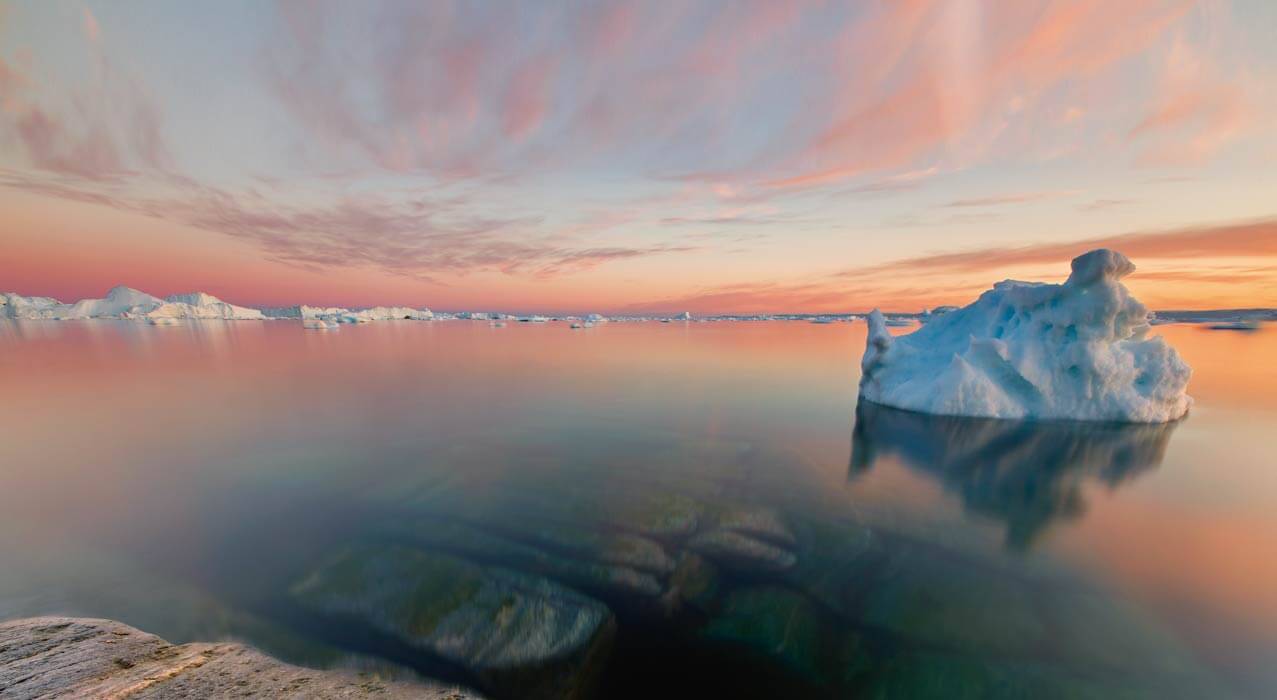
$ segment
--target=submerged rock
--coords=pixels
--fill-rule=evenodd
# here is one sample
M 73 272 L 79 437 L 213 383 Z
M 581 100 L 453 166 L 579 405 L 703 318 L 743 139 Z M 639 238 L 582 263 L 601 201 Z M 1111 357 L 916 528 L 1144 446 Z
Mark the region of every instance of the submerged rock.
M 453 556 L 393 546 L 374 546 L 345 551 L 294 586 L 291 595 L 304 607 L 339 619 L 356 620 L 407 645 L 462 666 L 495 692 L 529 698 L 574 698 L 586 696 L 611 647 L 616 621 L 605 605 L 549 580 L 496 567 L 481 566 Z
M 741 645 L 776 661 L 787 668 L 810 680 L 816 680 L 820 674 L 817 664 L 820 654 L 821 629 L 820 618 L 815 607 L 801 595 L 783 588 L 761 587 L 739 590 L 731 593 L 724 602 L 722 612 L 711 621 L 702 632 L 705 638 Z
M 844 613 L 857 614 L 857 602 L 872 579 L 875 568 L 882 555 L 877 538 L 872 530 L 857 522 L 808 521 L 804 530 L 804 551 L 797 565 L 785 573 L 785 580 L 832 610 Z
M 1101 248 L 1073 259 L 1070 277 L 1061 285 L 1004 280 L 965 308 L 945 313 L 910 334 L 893 338 L 881 313 L 872 312 L 862 366 L 861 395 L 867 400 L 893 407 L 935 414 L 1018 419 L 1034 418 L 1155 423 L 1172 421 L 1184 416 L 1192 402 L 1185 392 L 1192 370 L 1162 338 L 1149 338 L 1150 312 L 1119 282 L 1135 268 L 1122 254 Z
M 717 567 L 696 554 L 684 553 L 679 559 L 675 568 L 669 579 L 669 587 L 662 599 L 667 613 L 673 613 L 686 606 L 705 611 L 710 609 L 714 602 L 718 593 L 720 576 Z
M 739 533 L 786 548 L 793 548 L 796 543 L 795 537 L 775 510 L 763 507 L 736 507 L 728 510 L 721 515 L 718 522 L 719 528 Z
M 431 519 L 417 522 L 399 523 L 383 528 L 386 535 L 429 548 L 451 552 L 552 578 L 593 593 L 648 597 L 658 596 L 662 590 L 661 582 L 651 573 L 622 565 L 577 559 L 504 537 L 461 523 Z
M 996 654 L 1015 654 L 1042 647 L 1048 640 L 1048 631 L 1038 612 L 1034 591 L 1025 580 L 1007 575 L 1005 570 L 983 566 L 979 560 L 940 554 L 934 551 L 897 544 L 881 571 L 877 572 L 859 599 L 863 609 L 856 615 L 863 623 L 895 635 L 902 644 L 951 649 L 956 652 Z
M 696 531 L 703 511 L 702 506 L 692 498 L 676 493 L 668 493 L 648 498 L 637 503 L 622 507 L 616 512 L 605 515 L 608 520 L 621 528 L 644 535 L 660 538 L 674 538 L 685 537 Z
M 469 692 L 425 682 L 383 680 L 371 674 L 340 670 L 324 671 L 288 665 L 237 643 L 197 643 L 174 645 L 156 636 L 111 620 L 56 617 L 39 617 L 0 623 L 0 696 L 14 699 L 66 697 L 119 698 L 151 698 L 255 696 L 278 698 L 416 698 L 428 700 L 463 700 L 477 697 Z
M 600 532 L 592 529 L 575 526 L 532 525 L 525 526 L 524 536 L 537 544 L 554 552 L 607 564 L 613 564 L 665 576 L 674 570 L 675 563 L 660 544 L 643 536 L 624 533 Z
M 782 572 L 793 567 L 797 561 L 796 555 L 787 550 L 733 531 L 717 530 L 697 535 L 688 542 L 688 547 L 728 567 L 739 570 L 758 572 Z
M 923 653 L 899 655 L 873 670 L 867 689 L 857 696 L 885 700 L 897 698 L 941 698 L 958 700 L 1011 699 L 1025 698 L 1106 700 L 1120 698 L 1136 699 L 1150 697 L 1146 691 L 1122 678 L 1103 680 L 1068 674 L 1057 669 L 1029 663 L 1014 663 L 967 656 Z M 1158 694 L 1153 697 L 1195 697 L 1189 693 L 1175 692 L 1168 695 Z

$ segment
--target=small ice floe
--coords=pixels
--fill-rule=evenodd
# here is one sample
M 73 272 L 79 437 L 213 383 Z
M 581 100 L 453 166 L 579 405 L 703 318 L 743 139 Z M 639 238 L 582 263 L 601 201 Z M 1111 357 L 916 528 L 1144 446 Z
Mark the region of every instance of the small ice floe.
M 1237 320 L 1235 321 L 1227 321 L 1210 324 L 1206 327 L 1211 330 L 1222 330 L 1250 332 L 1259 330 L 1260 326 L 1257 322 L 1249 320 Z
M 303 328 L 311 330 L 330 330 L 335 329 L 339 326 L 336 321 L 326 318 L 311 318 L 303 320 Z
M 1177 420 L 1187 412 L 1192 402 L 1185 392 L 1192 370 L 1161 337 L 1149 337 L 1149 312 L 1119 281 L 1135 269 L 1128 259 L 1113 250 L 1098 249 L 1073 259 L 1071 276 L 1062 284 L 1001 281 L 970 305 L 937 316 L 912 333 L 892 338 L 883 315 L 875 310 L 870 316 L 867 346 L 862 359 L 861 395 L 871 402 L 933 414 L 1022 419 L 1060 419 L 1156 423 Z

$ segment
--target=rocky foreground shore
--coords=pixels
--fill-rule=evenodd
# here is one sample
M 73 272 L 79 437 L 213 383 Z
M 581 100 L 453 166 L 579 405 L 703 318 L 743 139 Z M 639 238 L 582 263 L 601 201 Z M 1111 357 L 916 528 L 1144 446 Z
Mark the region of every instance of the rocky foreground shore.
M 286 664 L 238 643 L 196 643 L 173 645 L 156 636 L 111 620 L 61 617 L 38 617 L 0 623 L 0 697 L 16 700 L 31 698 L 209 698 L 232 697 L 313 698 L 424 698 L 430 700 L 468 700 L 479 697 L 467 691 L 426 682 L 386 681 L 371 674 L 342 670 L 315 670 Z

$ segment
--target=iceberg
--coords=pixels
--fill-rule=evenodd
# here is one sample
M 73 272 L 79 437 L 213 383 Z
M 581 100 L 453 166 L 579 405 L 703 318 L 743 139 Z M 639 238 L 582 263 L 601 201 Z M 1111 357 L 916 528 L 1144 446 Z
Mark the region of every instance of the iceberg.
M 25 319 L 50 318 L 55 308 L 68 306 L 57 300 L 49 297 L 28 297 L 13 293 L 0 294 L 0 318 Z
M 1051 419 L 1159 423 L 1177 420 L 1188 412 L 1192 400 L 1185 392 L 1192 370 L 1161 337 L 1149 337 L 1150 313 L 1119 281 L 1136 268 L 1124 255 L 1102 248 L 1074 258 L 1070 276 L 1062 285 L 1003 280 L 966 307 L 938 315 L 912 333 L 893 338 L 880 311 L 871 312 L 860 386 L 861 397 L 877 404 L 932 414 L 1017 419 Z
M 112 288 L 102 299 L 85 299 L 69 304 L 46 297 L 26 297 L 11 293 L 1 294 L 0 316 L 27 320 L 130 319 L 150 322 L 154 325 L 171 325 L 162 319 L 263 319 L 263 314 L 258 310 L 229 304 L 209 294 L 198 292 L 174 295 L 165 300 L 123 285 Z
M 163 304 L 163 300 L 125 286 L 117 286 L 109 291 L 104 299 L 84 299 L 71 304 L 62 303 L 49 297 L 26 297 L 13 293 L 4 294 L 3 316 L 9 318 L 31 320 L 49 319 L 54 320 L 66 320 L 96 318 L 137 318 Z
M 164 304 L 163 300 L 141 291 L 121 285 L 111 289 L 104 299 L 83 299 L 72 304 L 65 310 L 60 310 L 54 318 L 71 319 L 108 318 L 130 318 L 142 316 Z
M 303 328 L 311 330 L 330 330 L 335 329 L 339 326 L 336 321 L 323 318 L 307 318 L 303 320 Z
M 163 304 L 144 314 L 147 319 L 153 322 L 159 318 L 177 319 L 262 320 L 266 318 L 260 310 L 233 305 L 206 293 L 195 292 L 186 294 L 179 294 L 166 297 Z
M 340 307 L 317 307 L 305 305 L 296 305 L 284 307 L 267 307 L 262 309 L 263 314 L 268 318 L 302 319 L 333 318 L 348 313 L 347 309 Z
M 48 297 L 28 297 L 15 293 L 0 293 L 0 318 L 24 320 L 123 319 L 145 322 L 154 325 L 172 325 L 180 320 L 193 319 L 238 320 L 262 320 L 279 318 L 323 321 L 306 327 L 334 327 L 340 323 L 362 323 L 398 319 L 431 320 L 437 317 L 430 309 L 422 308 L 380 306 L 358 310 L 335 307 L 318 307 L 303 305 L 259 309 L 233 305 L 203 291 L 172 295 L 162 299 L 126 286 L 116 286 L 103 299 L 84 299 L 70 304 Z
M 435 317 L 429 309 L 416 309 L 408 307 L 384 307 L 380 306 L 358 311 L 346 312 L 343 316 L 343 322 L 351 322 L 360 323 L 372 321 L 387 320 L 431 320 Z

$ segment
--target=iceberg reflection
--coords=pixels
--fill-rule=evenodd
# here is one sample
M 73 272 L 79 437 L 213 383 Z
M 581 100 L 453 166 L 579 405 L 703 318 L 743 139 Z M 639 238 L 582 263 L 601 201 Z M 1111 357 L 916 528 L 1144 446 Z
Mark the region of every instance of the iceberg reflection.
M 895 457 L 908 467 L 939 480 L 947 490 L 960 496 L 965 509 L 1006 522 L 1006 546 L 1014 550 L 1027 550 L 1054 521 L 1078 518 L 1087 509 L 1082 489 L 1089 479 L 1112 488 L 1160 465 L 1176 423 L 1146 424 L 1074 422 L 1036 422 L 932 415 L 900 410 L 862 400 L 856 410 L 849 479 L 873 468 L 880 459 Z

